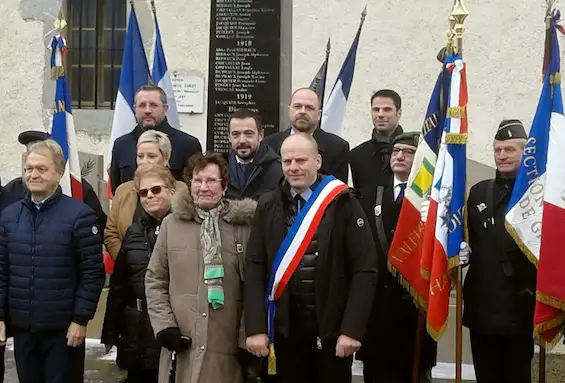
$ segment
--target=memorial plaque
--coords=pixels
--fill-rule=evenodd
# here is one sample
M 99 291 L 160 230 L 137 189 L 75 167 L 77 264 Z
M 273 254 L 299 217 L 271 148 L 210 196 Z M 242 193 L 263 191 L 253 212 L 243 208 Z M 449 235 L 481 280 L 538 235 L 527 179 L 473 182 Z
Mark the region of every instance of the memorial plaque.
M 210 48 L 207 121 L 207 150 L 222 152 L 229 150 L 229 143 L 227 139 L 227 127 L 229 115 L 240 108 L 245 107 L 255 111 L 261 115 L 265 130 L 265 135 L 278 131 L 279 119 L 280 84 L 280 56 L 281 0 L 212 0 L 211 11 Z
M 204 77 L 197 75 L 183 75 L 175 73 L 171 78 L 178 113 L 200 114 L 204 112 Z

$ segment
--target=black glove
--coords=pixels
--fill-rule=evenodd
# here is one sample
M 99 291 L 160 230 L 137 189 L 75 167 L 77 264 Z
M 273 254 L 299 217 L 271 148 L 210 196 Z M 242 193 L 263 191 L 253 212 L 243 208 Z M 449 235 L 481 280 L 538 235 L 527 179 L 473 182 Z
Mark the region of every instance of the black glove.
M 191 343 L 191 339 L 187 337 L 183 337 L 178 327 L 172 327 L 164 329 L 157 334 L 157 340 L 161 346 L 166 348 L 170 351 L 174 351 L 180 353 L 186 350 L 190 347 Z

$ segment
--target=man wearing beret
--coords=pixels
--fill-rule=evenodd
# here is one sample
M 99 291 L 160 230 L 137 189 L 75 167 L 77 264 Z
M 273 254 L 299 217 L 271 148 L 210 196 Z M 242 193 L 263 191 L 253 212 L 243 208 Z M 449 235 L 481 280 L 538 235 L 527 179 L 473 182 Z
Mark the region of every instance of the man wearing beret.
M 365 341 L 357 356 L 364 364 L 364 383 L 405 383 L 411 380 L 414 350 L 419 312 L 409 292 L 402 287 L 395 276 L 388 269 L 388 251 L 394 235 L 408 178 L 411 170 L 420 135 L 417 131 L 399 134 L 391 140 L 392 148 L 390 160 L 390 167 L 386 168 L 376 186 L 369 186 L 360 190 L 363 196 L 372 196 L 372 199 L 363 198 L 363 206 L 371 227 L 378 256 L 379 268 L 379 279 Z M 431 383 L 431 370 L 436 361 L 437 345 L 423 328 L 418 376 L 420 383 Z
M 83 195 L 83 202 L 91 208 L 95 212 L 99 226 L 103 228 L 106 226 L 107 217 L 102 208 L 98 198 L 92 186 L 84 179 L 82 179 Z M 34 130 L 28 130 L 19 134 L 18 141 L 27 148 L 32 144 L 39 141 L 43 141 L 51 138 L 50 134 L 46 132 Z M 5 187 L 5 192 L 20 199 L 24 198 L 28 190 L 23 181 L 22 177 L 18 177 L 9 182 Z
M 505 216 L 521 161 L 527 139 L 527 135 L 520 120 L 503 120 L 500 125 L 494 139 L 493 147 L 496 166 L 496 178 L 480 182 L 471 188 L 467 204 L 470 257 L 469 269 L 464 282 L 464 309 L 463 324 L 470 329 L 471 347 L 477 383 L 503 382 L 531 383 L 531 360 L 534 354 L 533 333 L 533 317 L 535 301 L 536 279 L 536 268 L 527 258 L 508 233 L 505 227 Z

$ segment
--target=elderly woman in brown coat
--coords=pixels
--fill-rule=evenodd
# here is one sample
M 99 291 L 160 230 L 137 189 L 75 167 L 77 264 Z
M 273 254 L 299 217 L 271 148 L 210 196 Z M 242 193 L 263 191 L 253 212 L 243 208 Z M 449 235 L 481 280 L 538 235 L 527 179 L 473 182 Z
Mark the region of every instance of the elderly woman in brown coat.
M 159 369 L 159 383 L 168 383 L 172 351 L 178 352 L 176 383 L 241 383 L 242 373 L 238 358 L 239 349 L 245 349 L 245 337 L 242 320 L 243 308 L 243 282 L 245 249 L 256 204 L 253 200 L 232 201 L 223 198 L 230 178 L 228 168 L 222 156 L 215 153 L 193 155 L 185 172 L 185 180 L 190 186 L 190 192 L 180 191 L 173 197 L 172 214 L 164 219 L 148 268 L 145 281 L 148 313 L 157 339 L 163 347 Z
M 139 216 L 143 210 L 140 205 L 137 191 L 133 180 L 121 184 L 116 190 L 104 233 L 104 244 L 111 257 L 115 260 L 120 249 L 126 232 L 133 221 L 134 216 Z M 167 135 L 163 132 L 152 130 L 146 130 L 139 138 L 137 144 L 137 155 L 136 160 L 137 166 L 144 164 L 156 164 L 168 167 L 172 149 L 171 143 Z M 178 191 L 187 189 L 185 182 L 175 181 L 174 189 Z

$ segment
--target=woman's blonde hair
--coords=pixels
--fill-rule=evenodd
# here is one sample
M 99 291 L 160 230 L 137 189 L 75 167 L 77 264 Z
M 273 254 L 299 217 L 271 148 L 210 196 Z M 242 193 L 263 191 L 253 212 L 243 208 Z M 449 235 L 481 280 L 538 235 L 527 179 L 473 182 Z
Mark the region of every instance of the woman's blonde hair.
M 137 142 L 137 146 L 138 146 L 144 143 L 153 143 L 157 144 L 162 155 L 168 160 L 171 158 L 172 146 L 169 137 L 164 133 L 160 131 L 152 130 L 147 130 L 141 134 Z
M 165 187 L 171 190 L 174 190 L 175 180 L 173 176 L 168 167 L 162 165 L 156 164 L 141 164 L 137 169 L 135 173 L 134 180 L 134 184 L 136 191 L 140 191 L 140 183 L 143 178 L 148 176 L 152 176 L 160 178 L 163 182 Z

